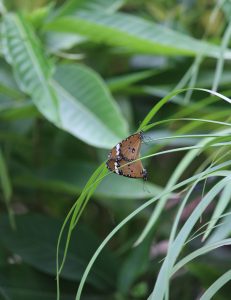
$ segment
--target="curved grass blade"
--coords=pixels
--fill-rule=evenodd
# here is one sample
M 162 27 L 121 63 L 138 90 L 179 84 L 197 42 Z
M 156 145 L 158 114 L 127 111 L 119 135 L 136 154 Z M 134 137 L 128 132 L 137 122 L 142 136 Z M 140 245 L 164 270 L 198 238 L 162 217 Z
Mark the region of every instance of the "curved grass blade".
M 148 129 L 146 128 L 145 128 L 152 119 L 156 114 L 162 107 L 165 104 L 169 101 L 175 96 L 181 93 L 185 92 L 189 90 L 193 90 L 206 92 L 210 94 L 212 94 L 229 103 L 231 103 L 231 99 L 221 94 L 208 89 L 198 88 L 185 88 L 187 89 L 182 89 L 175 91 L 172 92 L 158 102 L 151 110 L 142 122 L 140 126 L 139 127 L 138 131 L 142 131 L 141 130 L 145 131 Z
M 170 277 L 171 276 L 173 276 L 177 271 L 183 267 L 188 263 L 194 259 L 198 257 L 216 249 L 227 245 L 231 245 L 231 239 L 226 239 L 221 241 L 207 245 L 204 246 L 194 251 L 182 259 L 175 265 L 171 271 Z
M 171 194 L 174 190 L 181 188 L 191 183 L 195 180 L 196 180 L 200 177 L 202 180 L 204 177 L 209 175 L 204 171 L 200 173 L 200 174 L 192 176 L 192 177 L 179 183 L 175 185 L 172 189 L 166 190 L 158 196 L 151 199 L 142 205 L 130 214 L 116 226 L 104 240 L 94 254 L 91 259 L 85 270 L 80 283 L 78 289 L 76 296 L 76 300 L 80 300 L 81 294 L 87 277 L 95 261 L 104 247 L 117 232 L 128 222 L 143 210 L 147 207 L 155 202 L 161 197 Z M 229 161 L 221 164 L 209 170 L 210 171 L 212 175 L 210 176 L 216 176 L 215 172 L 220 169 L 231 164 L 231 161 Z
M 180 162 L 171 176 L 166 186 L 166 188 L 170 188 L 175 185 L 178 180 L 182 174 L 194 159 L 198 156 L 201 151 L 201 148 L 204 148 L 209 143 L 211 139 L 205 139 L 197 144 L 197 147 L 192 147 L 191 149 L 184 157 Z M 135 247 L 136 246 L 142 242 L 148 234 L 153 226 L 154 226 L 162 211 L 168 199 L 165 195 L 164 197 L 160 199 L 148 221 L 141 234 L 135 243 Z
M 157 299 L 161 300 L 164 299 L 165 291 L 168 290 L 169 282 L 169 276 L 177 258 L 183 248 L 187 238 L 191 231 L 194 226 L 199 219 L 201 215 L 208 205 L 212 202 L 214 198 L 224 187 L 231 179 L 231 175 L 221 180 L 215 185 L 213 187 L 206 195 L 197 206 L 184 225 L 178 234 L 171 246 L 169 250 L 169 254 L 167 255 L 158 275 L 155 286 L 151 295 L 150 296 L 151 300 Z
M 215 209 L 211 217 L 211 220 L 208 225 L 207 230 L 202 240 L 203 241 L 208 237 L 216 223 L 216 221 L 224 211 L 228 205 L 230 201 L 231 197 L 231 186 L 229 183 L 224 189 L 222 192 Z
M 215 70 L 214 80 L 212 88 L 213 91 L 217 91 L 222 73 L 224 65 L 224 59 L 223 55 L 228 47 L 231 36 L 231 23 L 230 21 L 225 31 L 222 41 L 220 49 L 220 56 L 217 61 L 216 72 Z
M 57 299 L 60 299 L 59 275 L 61 272 L 65 262 L 69 245 L 70 243 L 71 235 L 72 231 L 76 225 L 83 211 L 91 196 L 104 177 L 106 169 L 105 163 L 102 163 L 93 174 L 88 181 L 80 196 L 75 202 L 65 219 L 59 234 L 57 245 L 56 258 L 56 274 L 57 274 L 56 278 L 57 284 L 56 282 L 57 290 Z M 67 226 L 68 222 L 70 222 L 65 243 L 65 247 L 63 255 L 60 264 L 59 261 L 59 251 L 61 242 L 65 227 Z M 100 174 L 102 176 L 99 178 Z
M 231 280 L 231 270 L 228 271 L 217 279 L 206 291 L 201 297 L 200 300 L 208 300 L 212 299 L 217 292 L 229 281 Z

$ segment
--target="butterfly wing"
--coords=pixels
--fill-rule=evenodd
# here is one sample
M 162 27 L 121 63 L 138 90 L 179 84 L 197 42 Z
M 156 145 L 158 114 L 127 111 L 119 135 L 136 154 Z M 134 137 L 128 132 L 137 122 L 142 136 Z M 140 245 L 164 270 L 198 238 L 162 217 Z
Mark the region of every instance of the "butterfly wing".
M 147 180 L 147 172 L 143 167 L 142 163 L 140 160 L 133 162 L 127 162 L 126 160 L 122 159 L 119 161 L 114 161 L 116 160 L 109 159 L 107 162 L 107 166 L 109 170 L 119 175 L 125 176 L 131 178 L 142 178 L 145 180 Z
M 136 134 L 130 136 L 121 142 L 121 146 L 120 153 L 123 158 L 128 161 L 131 161 L 136 159 L 139 158 L 141 145 L 142 139 L 142 137 L 140 133 L 136 133 Z
M 139 157 L 142 139 L 142 134 L 140 133 L 136 133 L 123 140 L 120 144 L 119 142 L 115 147 L 113 147 L 108 156 L 108 159 L 120 160 L 123 158 L 128 161 L 131 161 L 136 159 Z
M 108 159 L 121 160 L 122 158 L 121 153 L 122 145 L 123 141 L 120 143 L 119 143 L 114 147 L 112 149 L 109 153 L 108 155 Z

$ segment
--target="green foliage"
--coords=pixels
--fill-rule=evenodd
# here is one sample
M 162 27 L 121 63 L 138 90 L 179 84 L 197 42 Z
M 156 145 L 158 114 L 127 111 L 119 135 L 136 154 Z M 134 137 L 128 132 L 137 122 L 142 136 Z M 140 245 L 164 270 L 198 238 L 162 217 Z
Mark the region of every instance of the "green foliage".
M 231 169 L 230 66 L 231 48 L 230 1 L 158 1 L 92 0 L 44 1 L 0 1 L 1 20 L 0 97 L 0 299 L 8 300 L 55 299 L 133 300 L 192 299 L 229 299 L 230 283 L 230 224 Z M 128 135 L 141 130 L 145 133 L 140 158 L 148 173 L 148 182 L 122 177 L 108 171 L 105 164 L 109 150 Z

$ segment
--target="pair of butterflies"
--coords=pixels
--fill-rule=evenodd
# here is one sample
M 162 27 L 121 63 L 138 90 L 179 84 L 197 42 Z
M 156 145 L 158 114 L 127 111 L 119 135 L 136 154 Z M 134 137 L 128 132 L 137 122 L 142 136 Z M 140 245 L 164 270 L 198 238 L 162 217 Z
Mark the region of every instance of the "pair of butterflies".
M 130 136 L 119 143 L 110 151 L 108 156 L 108 160 L 106 164 L 108 169 L 116 174 L 132 178 L 142 178 L 147 181 L 147 171 L 143 168 L 142 161 L 138 160 L 140 156 L 140 152 L 141 144 L 143 140 L 143 135 L 141 131 Z

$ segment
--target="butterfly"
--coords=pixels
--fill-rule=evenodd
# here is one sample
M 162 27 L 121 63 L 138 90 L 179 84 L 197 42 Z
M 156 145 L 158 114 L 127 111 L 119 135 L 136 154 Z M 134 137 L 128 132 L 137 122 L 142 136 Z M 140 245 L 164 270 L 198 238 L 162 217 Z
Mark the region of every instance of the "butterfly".
M 108 156 L 107 167 L 111 171 L 119 175 L 120 175 L 132 178 L 142 178 L 147 181 L 147 171 L 143 167 L 142 162 L 139 160 L 141 144 L 143 140 L 143 132 L 138 132 L 128 137 L 113 147 Z

